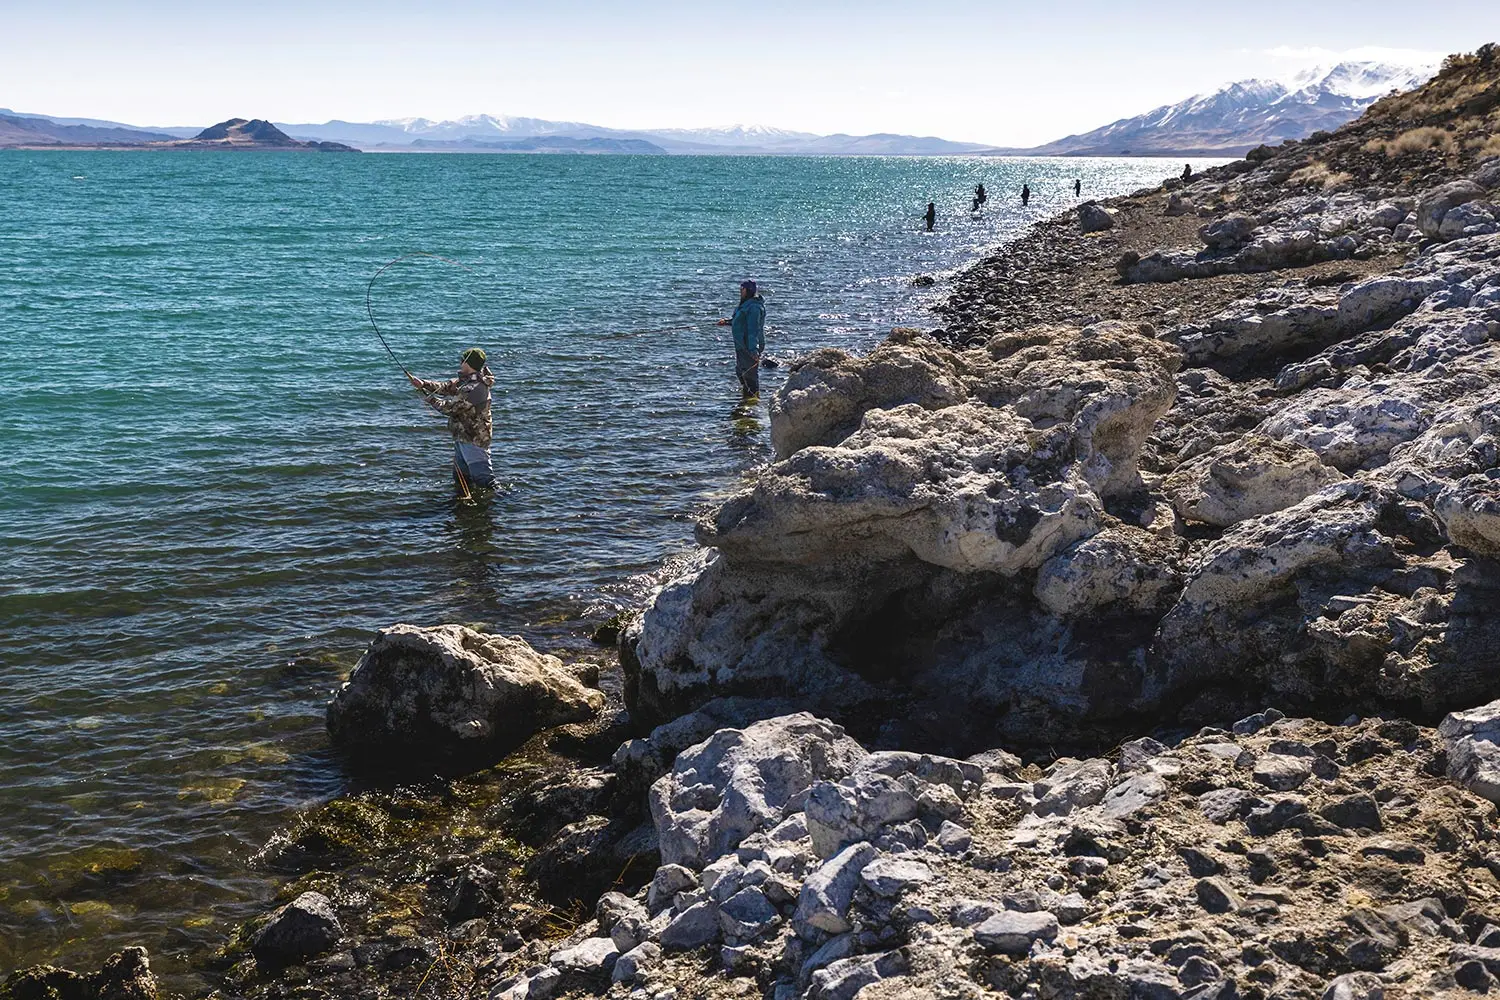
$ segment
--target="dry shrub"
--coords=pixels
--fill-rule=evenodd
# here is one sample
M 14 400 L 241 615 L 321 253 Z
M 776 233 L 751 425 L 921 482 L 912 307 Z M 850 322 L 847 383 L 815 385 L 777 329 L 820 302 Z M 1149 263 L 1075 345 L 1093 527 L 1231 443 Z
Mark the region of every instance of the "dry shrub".
M 1439 149 L 1445 154 L 1451 154 L 1456 146 L 1456 141 L 1452 133 L 1444 129 L 1433 127 L 1419 127 L 1404 132 L 1389 140 L 1372 139 L 1362 147 L 1365 152 L 1383 151 L 1387 157 L 1394 158 L 1402 155 L 1424 152 L 1434 148 Z
M 1476 158 L 1481 159 L 1487 158 L 1493 156 L 1500 156 L 1500 135 L 1492 135 L 1479 146 L 1476 153 Z
M 1332 172 L 1325 162 L 1317 161 L 1301 168 L 1290 175 L 1289 179 L 1290 183 L 1311 186 L 1318 186 L 1326 190 L 1348 182 L 1354 178 L 1348 172 Z

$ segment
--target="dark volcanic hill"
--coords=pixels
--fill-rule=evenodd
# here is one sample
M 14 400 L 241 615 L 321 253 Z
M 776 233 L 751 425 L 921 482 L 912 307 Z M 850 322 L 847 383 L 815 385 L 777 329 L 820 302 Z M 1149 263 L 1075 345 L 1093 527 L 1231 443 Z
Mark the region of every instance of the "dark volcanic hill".
M 198 141 L 224 140 L 228 142 L 284 145 L 292 145 L 298 142 L 264 119 L 249 120 L 234 118 L 203 129 L 194 139 Z
M 315 149 L 325 151 L 357 151 L 352 147 L 332 142 L 305 142 L 292 138 L 265 119 L 248 120 L 241 118 L 233 118 L 204 129 L 191 139 L 177 140 L 164 144 L 176 148 L 221 148 L 274 150 Z

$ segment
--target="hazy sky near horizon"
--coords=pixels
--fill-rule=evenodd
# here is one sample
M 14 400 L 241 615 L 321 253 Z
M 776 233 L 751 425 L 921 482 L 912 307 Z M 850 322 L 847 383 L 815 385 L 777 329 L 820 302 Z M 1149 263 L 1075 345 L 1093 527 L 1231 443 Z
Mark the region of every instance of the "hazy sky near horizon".
M 729 4 L 717 2 L 604 3 L 569 0 L 517 3 L 506 0 L 184 2 L 81 0 L 2 0 L 0 15 L 0 106 L 24 112 L 117 120 L 140 125 L 206 125 L 235 115 L 289 122 L 511 114 L 628 128 L 763 124 L 822 133 L 900 132 L 1006 145 L 1030 145 L 1086 130 L 1246 77 L 1282 76 L 1348 54 L 1406 59 L 1470 49 L 1500 38 L 1500 4 L 1492 0 L 1438 0 L 1419 6 L 1397 0 L 1206 3 L 1199 0 L 1032 2 L 837 0 Z

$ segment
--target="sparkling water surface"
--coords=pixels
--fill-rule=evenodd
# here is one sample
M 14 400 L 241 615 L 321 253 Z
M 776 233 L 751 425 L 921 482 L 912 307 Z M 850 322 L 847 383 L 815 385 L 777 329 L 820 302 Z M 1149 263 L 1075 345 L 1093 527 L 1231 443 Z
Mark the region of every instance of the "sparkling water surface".
M 323 735 L 323 704 L 377 627 L 461 621 L 520 635 L 546 649 L 578 643 L 593 624 L 640 597 L 663 558 L 691 547 L 691 515 L 769 455 L 764 405 L 740 405 L 728 329 L 712 325 L 731 310 L 741 277 L 760 280 L 768 306 L 768 353 L 784 359 L 823 345 L 865 350 L 900 323 L 924 324 L 945 273 L 1073 201 L 1072 178 L 1098 198 L 1175 176 L 1181 161 L 1093 160 L 0 152 L 0 913 L 0 972 L 41 960 L 87 963 L 126 943 L 145 943 L 169 978 L 268 900 L 277 882 L 249 858 L 295 810 L 337 794 L 348 780 Z M 387 269 L 372 288 L 374 313 L 396 352 L 418 375 L 447 377 L 464 347 L 483 345 L 496 372 L 494 460 L 502 488 L 474 505 L 455 501 L 444 425 L 418 400 L 368 327 L 366 282 L 386 262 L 414 250 L 443 255 L 469 268 L 416 256 Z M 967 212 L 971 188 L 982 180 L 992 196 L 983 214 Z M 926 201 L 939 205 L 938 232 L 921 232 Z M 913 288 L 916 274 L 939 276 L 934 289 Z M 1026 211 L 1016 195 L 1025 180 L 1035 192 Z M 785 370 L 763 373 L 767 398 Z

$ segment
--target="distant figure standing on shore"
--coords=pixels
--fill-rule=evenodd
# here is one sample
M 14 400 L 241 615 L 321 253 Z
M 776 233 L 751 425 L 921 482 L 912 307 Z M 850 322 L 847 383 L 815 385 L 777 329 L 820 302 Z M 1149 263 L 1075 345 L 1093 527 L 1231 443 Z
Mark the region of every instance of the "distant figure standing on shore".
M 1021 198 L 1023 207 L 1026 207 L 1029 203 L 1031 192 L 1028 183 L 1023 183 L 1023 187 L 1021 191 Z
M 491 390 L 496 378 L 486 364 L 486 351 L 476 347 L 463 352 L 457 377 L 443 382 L 425 380 L 409 375 L 410 383 L 420 391 L 428 394 L 427 403 L 448 418 L 448 427 L 454 439 L 454 475 L 467 494 L 469 486 L 490 487 L 495 483 L 490 452 L 492 433 Z
M 926 227 L 926 231 L 932 232 L 934 228 L 936 213 L 934 202 L 929 202 L 924 216 Z
M 1192 168 L 1190 163 L 1184 165 L 1185 166 L 1181 176 L 1182 181 L 1186 182 L 1191 180 L 1193 173 Z
M 1081 197 L 1081 179 L 1075 179 L 1074 188 L 1075 197 Z
M 764 301 L 758 293 L 756 282 L 748 279 L 740 284 L 740 300 L 731 318 L 719 320 L 718 326 L 731 325 L 736 358 L 736 371 L 745 399 L 757 397 L 759 392 L 759 371 L 764 351 Z

